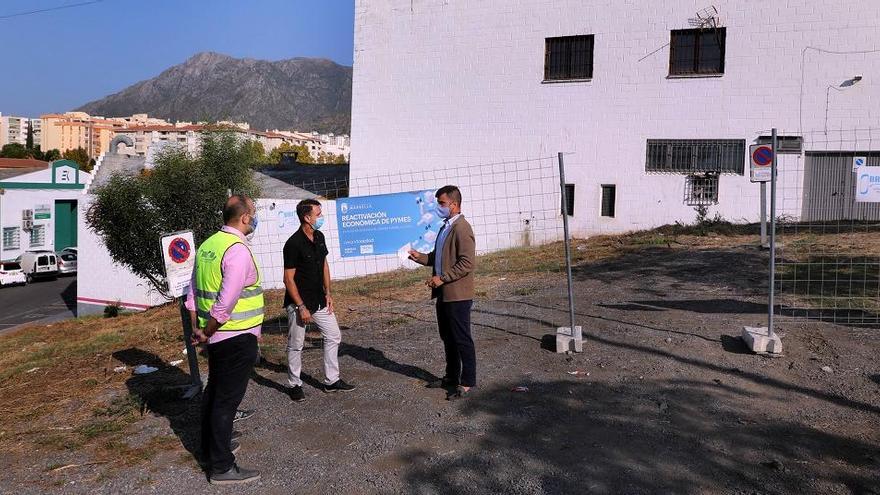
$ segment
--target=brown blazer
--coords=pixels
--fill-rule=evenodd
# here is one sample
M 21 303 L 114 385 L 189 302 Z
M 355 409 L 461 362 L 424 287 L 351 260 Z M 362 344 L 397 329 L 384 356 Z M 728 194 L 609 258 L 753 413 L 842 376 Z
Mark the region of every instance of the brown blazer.
M 476 266 L 476 252 L 475 236 L 472 228 L 462 214 L 451 226 L 451 230 L 446 238 L 442 247 L 443 273 L 439 274 L 433 269 L 433 275 L 439 275 L 444 284 L 437 288 L 432 290 L 432 298 L 437 298 L 441 293 L 444 302 L 451 302 L 471 300 L 474 298 L 474 279 L 473 272 Z M 435 245 L 435 250 L 428 254 L 428 260 L 427 265 L 433 267 L 435 262 L 435 251 L 439 247 Z

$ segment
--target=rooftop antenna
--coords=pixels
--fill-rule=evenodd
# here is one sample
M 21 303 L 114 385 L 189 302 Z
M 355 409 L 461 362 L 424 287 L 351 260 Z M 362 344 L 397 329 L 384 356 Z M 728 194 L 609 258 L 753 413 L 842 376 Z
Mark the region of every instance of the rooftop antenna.
M 718 9 L 714 6 L 710 6 L 708 7 L 697 11 L 694 18 L 689 19 L 689 23 L 691 26 L 703 29 L 710 28 L 716 28 L 720 26 L 720 22 Z

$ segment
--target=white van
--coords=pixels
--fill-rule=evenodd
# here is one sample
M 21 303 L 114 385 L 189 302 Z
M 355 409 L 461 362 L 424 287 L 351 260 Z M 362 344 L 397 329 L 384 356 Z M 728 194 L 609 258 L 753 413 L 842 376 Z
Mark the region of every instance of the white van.
M 30 281 L 36 278 L 57 278 L 58 274 L 58 268 L 56 254 L 51 251 L 27 251 L 20 256 L 17 260 L 20 264 L 22 270 Z

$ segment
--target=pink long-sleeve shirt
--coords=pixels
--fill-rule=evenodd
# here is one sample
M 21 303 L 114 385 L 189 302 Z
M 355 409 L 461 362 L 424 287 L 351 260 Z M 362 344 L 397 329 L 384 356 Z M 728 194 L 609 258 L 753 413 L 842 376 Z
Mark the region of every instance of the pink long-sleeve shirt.
M 220 231 L 236 235 L 241 239 L 242 243 L 236 243 L 227 250 L 221 261 L 223 276 L 218 296 L 209 312 L 221 325 L 228 321 L 243 289 L 257 282 L 258 276 L 257 270 L 249 248 L 250 245 L 245 235 L 236 229 L 225 225 Z M 196 284 L 196 271 L 199 267 L 197 262 L 193 272 L 185 304 L 187 309 L 191 311 L 196 311 L 194 291 Z M 209 338 L 208 344 L 214 344 L 241 334 L 240 332 L 224 332 L 218 331 Z M 261 324 L 245 331 L 259 338 L 261 334 Z

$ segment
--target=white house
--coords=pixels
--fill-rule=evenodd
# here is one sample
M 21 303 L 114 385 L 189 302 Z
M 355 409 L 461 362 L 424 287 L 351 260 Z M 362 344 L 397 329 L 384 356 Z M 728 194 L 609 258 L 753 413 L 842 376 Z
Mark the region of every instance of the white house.
M 82 192 L 90 177 L 88 173 L 80 171 L 77 163 L 69 160 L 58 160 L 50 164 L 33 160 L 23 160 L 27 166 L 13 165 L 9 159 L 0 159 L 0 228 L 2 232 L 0 239 L 0 260 L 14 259 L 24 252 L 30 250 L 58 250 L 77 245 L 78 202 L 82 196 Z
M 749 180 L 748 147 L 778 127 L 791 154 L 781 156 L 780 169 L 787 192 L 813 187 L 821 181 L 804 179 L 824 159 L 835 177 L 844 178 L 851 154 L 864 151 L 879 166 L 880 121 L 880 1 L 825 2 L 818 0 L 671 0 L 660 2 L 610 2 L 606 0 L 357 0 L 356 5 L 352 124 L 351 190 L 356 193 L 359 181 L 380 174 L 421 172 L 468 164 L 486 164 L 566 153 L 566 178 L 574 197 L 571 221 L 575 235 L 636 230 L 679 221 L 693 221 L 698 203 L 730 220 L 757 221 L 759 213 L 759 188 Z M 809 207 L 799 200 L 782 205 L 797 217 Z M 842 154 L 830 157 L 819 153 L 831 148 Z

